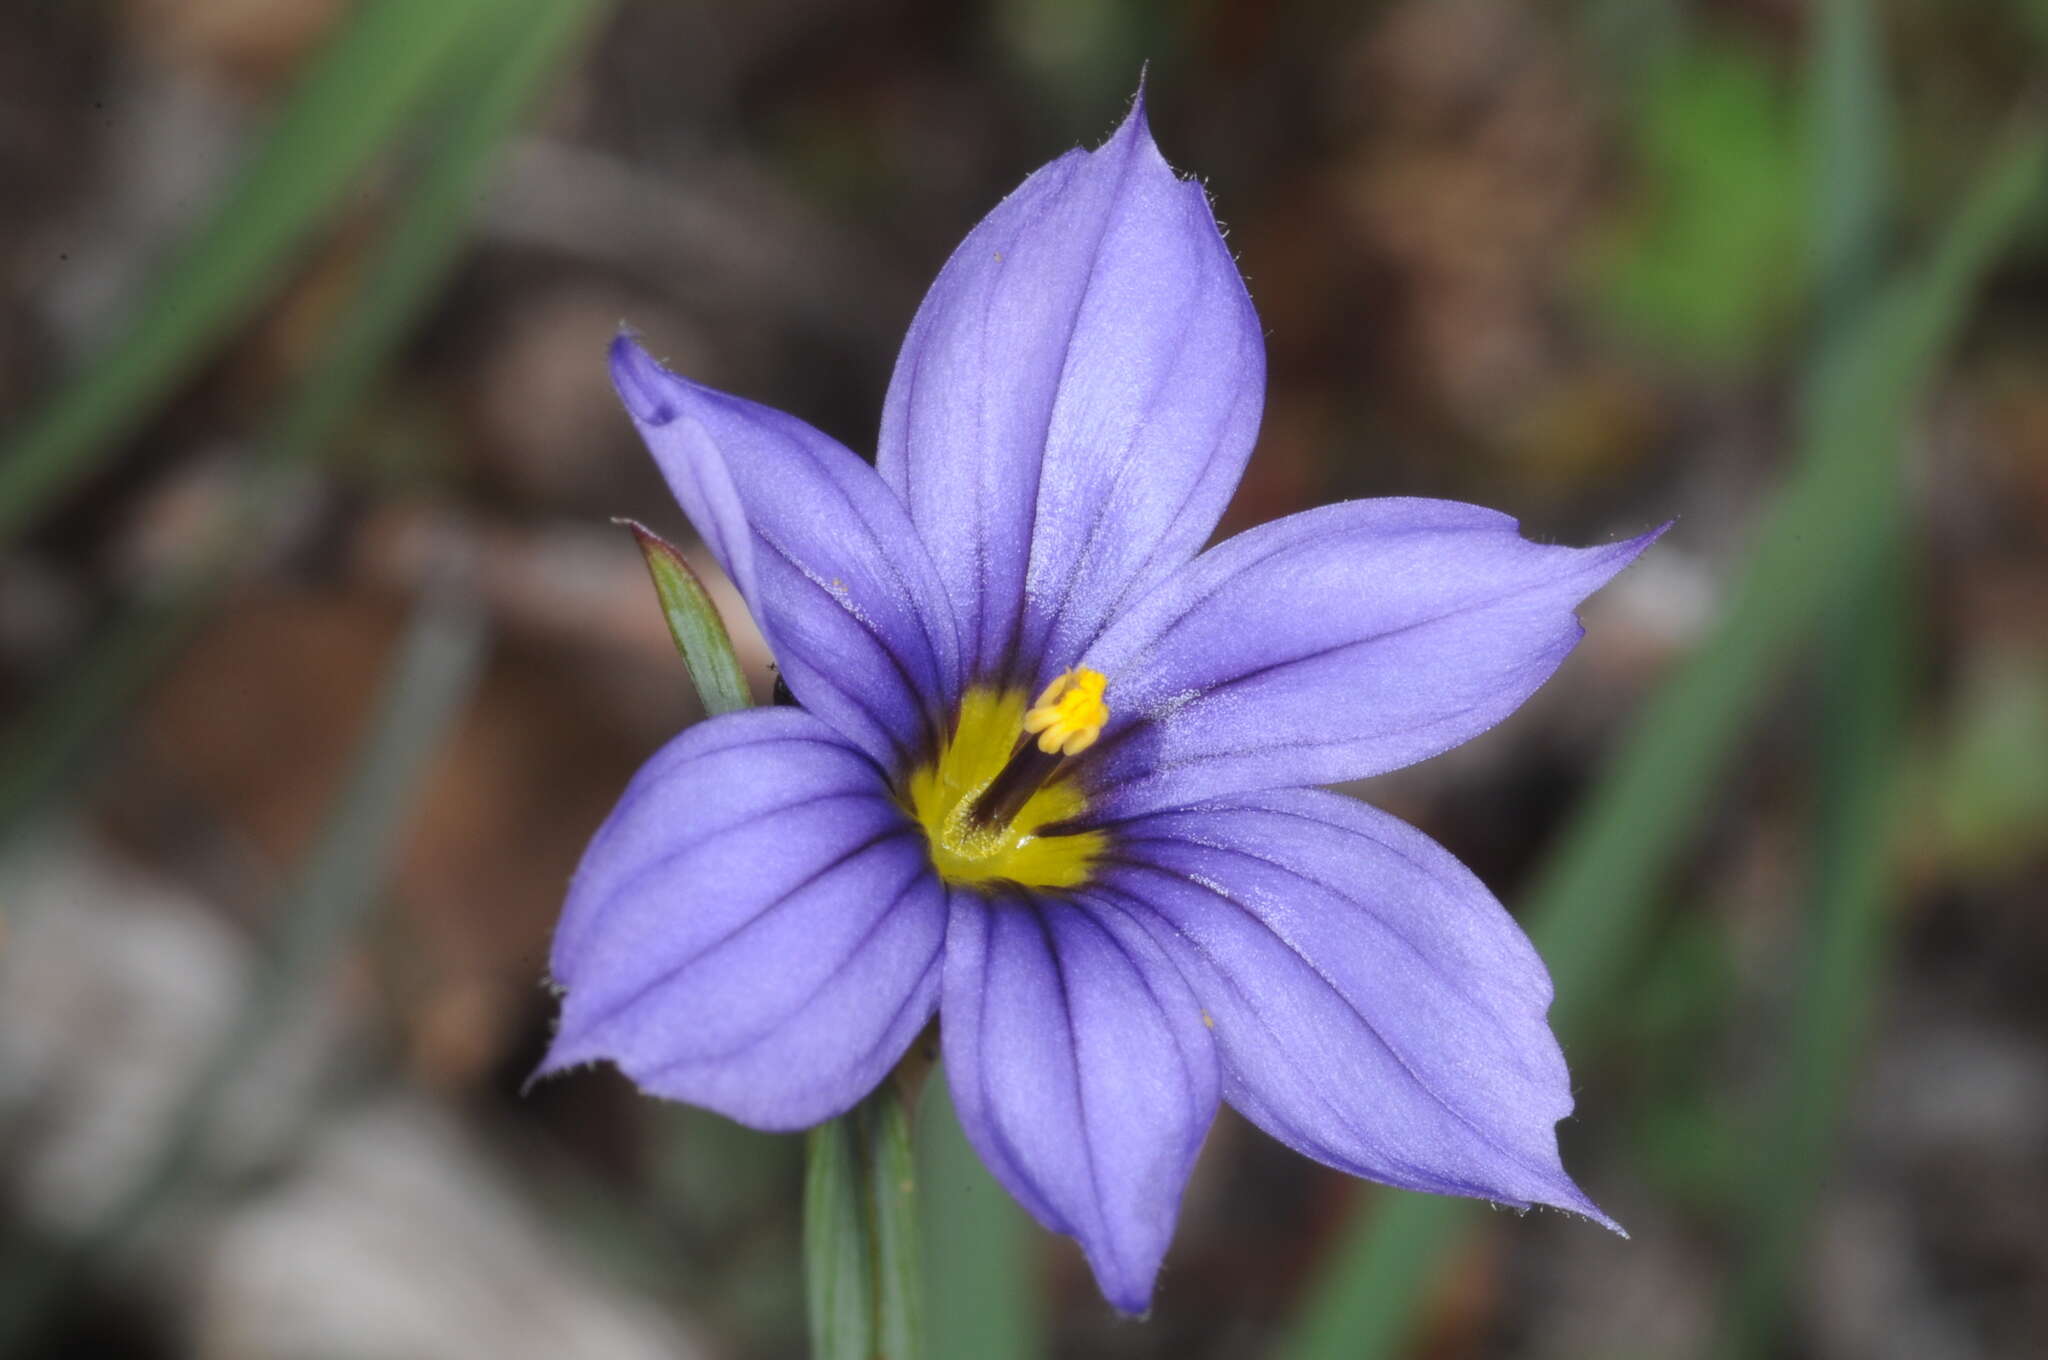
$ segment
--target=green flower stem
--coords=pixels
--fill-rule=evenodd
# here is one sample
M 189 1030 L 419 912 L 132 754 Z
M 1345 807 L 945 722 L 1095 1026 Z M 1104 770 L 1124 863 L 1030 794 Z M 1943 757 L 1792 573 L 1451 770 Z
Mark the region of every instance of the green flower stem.
M 904 1071 L 924 1061 L 916 1056 L 850 1113 L 810 1131 L 805 1199 L 805 1250 L 810 1331 L 813 1360 L 915 1360 L 923 1354 L 923 1291 L 911 1132 L 918 1082 Z
M 924 1284 L 912 1136 L 920 1077 L 905 1076 L 906 1069 L 924 1065 L 915 1054 L 855 1114 L 867 1142 L 866 1206 L 872 1222 L 875 1257 L 875 1306 L 878 1353 L 893 1360 L 915 1360 L 924 1353 Z
M 813 1356 L 867 1360 L 874 1352 L 872 1247 L 865 1229 L 860 1189 L 860 1157 L 853 1115 L 820 1124 L 807 1135 L 804 1207 L 804 1245 L 807 1311 Z

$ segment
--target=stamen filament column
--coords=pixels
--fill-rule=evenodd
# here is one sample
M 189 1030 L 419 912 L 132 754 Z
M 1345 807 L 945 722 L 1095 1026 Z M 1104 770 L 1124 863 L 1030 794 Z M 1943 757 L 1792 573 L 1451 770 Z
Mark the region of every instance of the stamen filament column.
M 972 805 L 968 816 L 974 824 L 986 827 L 1002 826 L 1012 822 L 1023 807 L 1066 759 L 1063 755 L 1046 753 L 1025 737 L 1002 770 Z

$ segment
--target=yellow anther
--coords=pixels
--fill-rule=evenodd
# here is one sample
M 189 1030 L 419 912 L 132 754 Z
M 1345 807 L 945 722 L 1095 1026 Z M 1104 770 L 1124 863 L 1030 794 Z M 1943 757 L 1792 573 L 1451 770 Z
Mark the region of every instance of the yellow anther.
M 1075 755 L 1093 745 L 1109 718 L 1109 710 L 1103 699 L 1107 679 L 1101 672 L 1079 667 L 1055 677 L 1023 717 L 1024 732 L 1038 735 L 1037 748 L 1044 754 Z

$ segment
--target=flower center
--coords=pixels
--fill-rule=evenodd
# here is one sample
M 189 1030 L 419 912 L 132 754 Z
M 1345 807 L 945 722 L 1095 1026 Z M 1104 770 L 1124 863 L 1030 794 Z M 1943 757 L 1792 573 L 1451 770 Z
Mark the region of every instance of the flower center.
M 903 790 L 911 813 L 927 833 L 936 867 L 945 881 L 962 887 L 1009 881 L 1031 888 L 1071 888 L 1084 883 L 1105 839 L 1099 830 L 1046 835 L 1040 832 L 1085 812 L 1086 797 L 1067 769 L 1066 759 L 1091 745 L 1109 716 L 1102 697 L 1106 681 L 1098 672 L 1079 670 L 1062 674 L 1028 707 L 1026 691 L 977 688 L 964 695 L 956 728 L 935 759 L 913 770 Z

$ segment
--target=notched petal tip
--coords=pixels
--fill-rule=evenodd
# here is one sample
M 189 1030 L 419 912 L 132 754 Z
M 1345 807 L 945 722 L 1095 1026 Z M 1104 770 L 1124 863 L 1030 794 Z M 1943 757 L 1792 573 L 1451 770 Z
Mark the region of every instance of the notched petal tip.
M 609 346 L 610 369 L 615 388 L 632 417 L 639 423 L 654 427 L 666 426 L 679 415 L 674 389 L 681 381 L 650 354 L 630 330 L 621 329 Z

